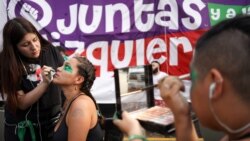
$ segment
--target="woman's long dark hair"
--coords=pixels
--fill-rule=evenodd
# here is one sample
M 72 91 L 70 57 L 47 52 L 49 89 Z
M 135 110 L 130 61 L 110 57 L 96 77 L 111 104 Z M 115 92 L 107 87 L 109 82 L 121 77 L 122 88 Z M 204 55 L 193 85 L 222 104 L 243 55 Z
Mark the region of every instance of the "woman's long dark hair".
M 23 55 L 17 50 L 17 44 L 22 40 L 27 33 L 33 33 L 37 35 L 40 41 L 41 45 L 41 47 L 45 48 L 50 45 L 50 43 L 42 37 L 36 29 L 29 21 L 24 18 L 20 17 L 9 20 L 5 25 L 3 31 L 3 49 L 0 55 L 0 91 L 3 98 L 4 98 L 4 95 L 7 95 L 7 104 L 10 108 L 11 109 L 15 111 L 17 107 L 17 91 L 21 81 L 23 73 L 23 68 L 21 64 L 19 56 Z

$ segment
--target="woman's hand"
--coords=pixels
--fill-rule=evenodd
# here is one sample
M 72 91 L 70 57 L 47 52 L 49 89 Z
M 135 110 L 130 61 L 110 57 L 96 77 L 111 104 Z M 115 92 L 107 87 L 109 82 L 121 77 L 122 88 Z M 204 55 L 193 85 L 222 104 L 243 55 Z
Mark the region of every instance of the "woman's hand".
M 48 84 L 53 80 L 54 70 L 52 67 L 47 66 L 43 66 L 42 69 L 42 82 L 48 83 Z
M 129 115 L 125 110 L 123 113 L 122 111 L 122 119 L 114 119 L 113 122 L 121 131 L 129 136 L 132 135 L 142 135 L 144 134 L 143 130 L 144 131 L 142 127 L 141 128 L 139 121 L 134 118 Z

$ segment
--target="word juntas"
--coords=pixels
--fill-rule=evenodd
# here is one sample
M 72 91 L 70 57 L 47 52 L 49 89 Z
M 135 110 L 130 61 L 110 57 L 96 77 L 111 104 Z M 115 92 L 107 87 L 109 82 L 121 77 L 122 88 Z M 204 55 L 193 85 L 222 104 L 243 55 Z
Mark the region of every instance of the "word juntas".
M 167 27 L 170 30 L 179 30 L 179 27 L 182 26 L 189 30 L 195 30 L 199 28 L 202 23 L 202 17 L 200 13 L 206 6 L 201 0 L 184 0 L 181 5 L 185 13 L 185 17 L 180 17 L 180 13 L 178 13 L 178 6 L 177 1 L 173 0 L 161 0 L 157 3 L 150 3 L 144 4 L 142 0 L 135 0 L 133 10 L 132 12 L 126 4 L 122 3 L 111 4 L 103 6 L 104 5 L 93 5 L 93 11 L 91 16 L 86 13 L 92 12 L 88 10 L 91 8 L 87 5 L 81 4 L 74 4 L 69 6 L 69 12 L 70 18 L 64 19 L 57 19 L 57 25 L 58 31 L 62 34 L 67 35 L 71 34 L 79 28 L 82 33 L 91 34 L 96 32 L 101 26 L 105 25 L 103 33 L 109 33 L 116 32 L 117 28 L 121 28 L 119 32 L 124 33 L 130 32 L 132 30 L 137 30 L 140 32 L 147 32 L 151 30 L 155 26 Z M 117 25 L 115 25 L 117 18 L 117 14 L 121 22 Z M 87 23 L 87 16 L 91 17 L 93 20 Z M 170 10 L 166 10 L 165 7 L 170 7 Z M 158 10 L 155 10 L 155 4 L 159 4 L 156 6 Z M 192 7 L 196 7 L 195 9 Z M 131 25 L 134 24 L 134 26 Z

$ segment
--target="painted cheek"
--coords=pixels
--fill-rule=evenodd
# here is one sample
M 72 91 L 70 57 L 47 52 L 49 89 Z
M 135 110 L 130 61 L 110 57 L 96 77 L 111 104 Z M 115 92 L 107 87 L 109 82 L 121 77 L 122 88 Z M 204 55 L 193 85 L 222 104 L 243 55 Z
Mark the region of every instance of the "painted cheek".
M 197 72 L 195 70 L 191 70 L 191 74 L 190 75 L 192 83 L 193 85 L 197 79 Z
M 197 72 L 195 70 L 191 69 L 191 74 L 190 75 L 192 83 L 190 90 L 190 97 L 192 100 L 193 94 L 194 96 L 194 91 L 197 79 Z

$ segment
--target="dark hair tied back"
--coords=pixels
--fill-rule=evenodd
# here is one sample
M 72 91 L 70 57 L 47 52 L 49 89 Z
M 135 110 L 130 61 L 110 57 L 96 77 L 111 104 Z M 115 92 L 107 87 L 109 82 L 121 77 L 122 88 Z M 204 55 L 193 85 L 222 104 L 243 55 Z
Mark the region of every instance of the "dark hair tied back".
M 85 57 L 75 57 L 79 62 L 78 66 L 79 72 L 79 74 L 83 76 L 84 78 L 84 82 L 81 88 L 82 91 L 86 92 L 86 91 L 90 92 L 90 90 L 93 84 L 96 77 L 95 74 L 95 68 L 93 64 Z

